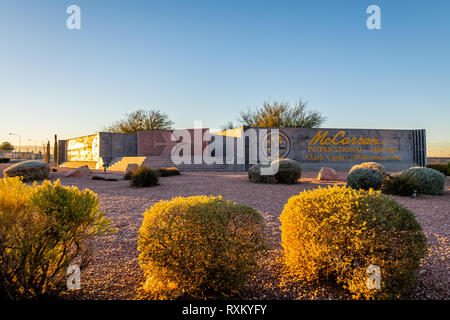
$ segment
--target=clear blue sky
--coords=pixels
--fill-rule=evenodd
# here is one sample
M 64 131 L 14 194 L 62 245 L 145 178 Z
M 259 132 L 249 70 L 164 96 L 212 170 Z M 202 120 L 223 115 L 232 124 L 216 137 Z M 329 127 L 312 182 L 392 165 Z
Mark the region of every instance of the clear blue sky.
M 427 128 L 429 151 L 450 156 L 450 0 L 416 1 L 345 0 L 339 1 L 258 1 L 210 0 L 159 1 L 45 0 L 39 1 L 1 0 L 0 5 L 0 140 L 18 144 L 18 138 L 8 136 L 9 131 L 22 135 L 22 144 L 34 144 L 27 139 L 45 140 L 57 133 L 61 139 L 95 132 L 127 113 L 139 108 L 157 108 L 169 114 L 177 128 L 192 127 L 195 120 L 202 120 L 205 127 L 219 128 L 228 121 L 236 119 L 239 111 L 259 106 L 266 100 L 278 100 L 294 102 L 300 98 L 308 101 L 311 108 L 319 110 L 328 117 L 324 127 L 363 128 Z M 66 9 L 71 3 L 81 7 L 81 30 L 67 30 L 66 25 Z M 371 4 L 380 5 L 382 30 L 366 29 L 367 7 Z

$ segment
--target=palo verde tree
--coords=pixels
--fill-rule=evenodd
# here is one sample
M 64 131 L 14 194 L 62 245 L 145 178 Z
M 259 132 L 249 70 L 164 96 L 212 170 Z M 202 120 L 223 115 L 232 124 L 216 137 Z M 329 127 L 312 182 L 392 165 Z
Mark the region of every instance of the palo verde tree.
M 9 142 L 2 142 L 4 143 L 0 144 L 0 151 L 12 151 L 16 148 Z
M 174 123 L 170 120 L 167 114 L 163 113 L 159 110 L 156 109 L 146 110 L 141 109 L 125 115 L 127 116 L 123 119 L 115 122 L 105 129 L 109 132 L 124 133 L 136 133 L 140 131 L 157 130 L 171 129 Z
M 263 106 L 255 110 L 244 111 L 240 113 L 239 118 L 240 122 L 244 125 L 252 127 L 269 127 L 292 128 L 311 128 L 320 126 L 326 119 L 321 113 L 315 110 L 307 110 L 307 103 L 300 100 L 295 106 L 290 106 L 290 104 L 286 102 L 272 102 L 274 103 L 266 102 L 265 101 Z

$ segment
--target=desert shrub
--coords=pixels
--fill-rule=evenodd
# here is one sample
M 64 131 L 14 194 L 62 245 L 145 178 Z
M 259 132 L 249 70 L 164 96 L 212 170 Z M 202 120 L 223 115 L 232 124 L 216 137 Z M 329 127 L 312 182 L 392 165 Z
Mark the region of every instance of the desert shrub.
M 90 250 L 86 243 L 88 239 L 96 235 L 112 231 L 110 224 L 98 207 L 98 201 L 96 195 L 90 190 L 81 191 L 74 187 L 61 187 L 59 180 L 52 185 L 49 181 L 44 181 L 41 186 L 29 186 L 23 183 L 19 177 L 0 179 L 0 297 L 14 299 L 29 299 L 56 294 L 65 289 L 66 271 L 69 265 L 75 258 L 80 259 L 80 267 L 84 266 L 89 262 Z
M 0 163 L 9 163 L 10 159 L 11 158 L 0 158 Z
M 278 165 L 278 169 L 274 175 L 261 175 L 261 168 L 265 167 L 265 168 L 269 167 L 269 164 L 256 164 L 250 167 L 248 171 L 248 177 L 250 182 L 255 183 L 278 183 L 291 184 L 296 183 L 301 176 L 302 170 L 300 165 L 297 161 L 290 159 L 286 159 L 282 158 L 271 162 L 270 166 Z
M 267 167 L 270 165 L 266 164 L 256 164 L 251 166 L 248 170 L 248 178 L 250 182 L 255 183 L 269 183 L 271 184 L 276 182 L 275 177 L 274 175 L 262 175 L 261 172 L 261 168 L 263 167 Z
M 124 174 L 124 180 L 130 180 L 132 175 L 133 175 L 133 170 L 131 170 L 129 171 Z
M 447 176 L 449 176 L 450 174 L 450 162 L 446 164 L 430 164 L 425 166 L 428 168 L 430 168 L 438 171 L 442 173 Z
M 220 197 L 195 196 L 186 198 L 178 197 L 168 201 L 160 201 L 145 212 L 143 223 L 139 231 L 138 249 L 140 253 L 139 258 L 146 280 L 144 290 L 154 298 L 162 299 L 173 298 L 183 296 L 191 298 L 211 298 L 230 295 L 240 288 L 257 269 L 257 260 L 264 251 L 265 245 L 262 216 L 253 208 L 224 200 Z
M 155 186 L 159 184 L 159 173 L 156 171 L 144 166 L 142 166 L 132 172 L 130 179 L 130 183 L 132 186 L 139 187 L 148 187 Z
M 376 162 L 365 162 L 358 165 L 353 166 L 350 170 L 349 172 L 351 172 L 356 169 L 361 168 L 369 168 L 379 170 L 382 175 L 383 179 L 386 179 L 388 176 L 388 174 L 384 166 Z
M 409 291 L 414 283 L 417 269 L 426 252 L 426 239 L 419 224 L 411 212 L 393 200 L 382 195 L 380 191 L 371 190 L 367 191 L 335 186 L 306 191 L 289 199 L 280 217 L 282 234 L 282 243 L 287 275 L 296 280 L 313 282 L 323 280 L 334 280 L 350 292 L 354 298 L 377 299 L 388 299 L 399 298 Z M 369 276 L 367 269 L 371 264 L 381 268 L 381 289 L 369 289 L 366 284 Z
M 296 183 L 301 176 L 302 170 L 299 162 L 291 159 L 285 159 L 281 159 L 275 160 L 271 162 L 271 166 L 278 165 L 278 170 L 275 175 L 275 179 L 277 183 L 292 184 Z
M 380 189 L 383 182 L 383 177 L 379 170 L 370 168 L 361 168 L 352 169 L 347 176 L 347 183 L 351 188 L 358 189 L 362 189 L 367 190 L 371 188 L 376 189 Z
M 417 191 L 423 194 L 438 195 L 442 195 L 444 191 L 445 185 L 445 176 L 440 172 L 436 170 L 430 168 L 422 167 L 413 167 L 403 171 L 400 176 L 413 176 L 417 181 L 419 185 Z
M 175 167 L 171 167 L 167 168 L 159 168 L 155 170 L 159 173 L 161 177 L 165 177 L 177 175 L 180 175 L 180 171 Z
M 402 176 L 392 176 L 387 179 L 383 187 L 383 191 L 388 194 L 391 194 L 401 196 L 410 196 L 414 195 L 417 191 L 419 186 L 417 180 L 412 176 Z
M 27 161 L 20 162 L 11 166 L 3 171 L 5 177 L 10 177 L 21 176 L 23 179 L 23 181 L 33 181 L 42 180 L 48 178 L 50 173 L 50 166 L 46 163 L 38 161 L 31 160 Z

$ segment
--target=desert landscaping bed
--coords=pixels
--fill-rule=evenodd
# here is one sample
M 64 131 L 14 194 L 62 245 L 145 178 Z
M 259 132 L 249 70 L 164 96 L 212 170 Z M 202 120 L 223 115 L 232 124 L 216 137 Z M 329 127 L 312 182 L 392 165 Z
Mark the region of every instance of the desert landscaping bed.
M 245 173 L 199 172 L 184 172 L 179 176 L 160 178 L 160 186 L 140 189 L 129 187 L 129 182 L 124 180 L 112 181 L 91 180 L 90 177 L 64 177 L 64 169 L 57 172 L 52 172 L 52 181 L 60 178 L 63 185 L 74 185 L 81 189 L 88 188 L 98 194 L 101 208 L 118 229 L 117 233 L 95 238 L 92 243 L 94 250 L 91 265 L 82 271 L 82 289 L 76 292 L 66 293 L 66 298 L 85 299 L 140 299 L 139 288 L 145 279 L 138 263 L 137 232 L 142 222 L 144 211 L 160 200 L 167 200 L 177 196 L 210 195 L 220 195 L 225 199 L 252 206 L 263 214 L 267 227 L 267 232 L 271 246 L 270 254 L 263 263 L 263 268 L 237 298 L 248 299 L 346 299 L 350 297 L 343 291 L 328 283 L 312 286 L 289 283 L 280 283 L 279 278 L 280 272 L 281 236 L 279 216 L 288 199 L 304 190 L 335 184 L 344 184 L 346 172 L 338 172 L 339 181 L 327 182 L 316 180 L 317 171 L 304 171 L 300 183 L 292 185 L 280 185 L 250 184 Z M 450 265 L 449 261 L 450 253 L 449 241 L 450 233 L 449 223 L 450 203 L 450 182 L 447 177 L 444 196 L 432 196 L 420 195 L 415 199 L 408 197 L 393 197 L 399 202 L 412 211 L 422 226 L 427 238 L 430 251 L 420 269 L 416 286 L 408 298 L 413 299 L 450 299 Z M 0 165 L 1 170 L 7 165 Z

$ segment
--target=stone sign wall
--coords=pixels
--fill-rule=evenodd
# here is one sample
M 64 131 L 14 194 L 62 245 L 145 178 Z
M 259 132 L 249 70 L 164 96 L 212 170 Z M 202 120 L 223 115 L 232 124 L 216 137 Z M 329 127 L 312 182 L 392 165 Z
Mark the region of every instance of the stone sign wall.
M 97 134 L 63 140 L 59 140 L 59 162 L 62 163 L 67 161 L 72 162 L 80 161 L 85 162 L 96 162 L 101 163 L 110 161 L 116 157 L 137 156 L 137 134 L 131 134 L 99 132 Z
M 279 143 L 280 157 L 290 158 L 300 162 L 305 170 L 319 170 L 324 166 L 339 170 L 349 170 L 353 165 L 365 162 L 379 162 L 392 171 L 401 170 L 414 166 L 424 166 L 426 162 L 426 147 L 425 130 L 389 130 L 367 129 L 336 129 L 316 128 L 312 129 L 294 128 L 256 128 L 242 127 L 227 131 L 209 133 L 209 129 L 190 129 L 184 131 L 193 141 L 195 137 L 200 138 L 200 144 L 183 150 L 188 152 L 194 158 L 207 154 L 208 158 L 218 160 L 220 164 L 224 164 L 224 170 L 235 171 L 244 171 L 255 162 L 261 162 L 261 151 L 270 155 L 272 135 L 275 129 L 279 130 Z M 61 156 L 62 161 L 94 161 L 100 164 L 119 157 L 134 157 L 138 156 L 154 158 L 169 159 L 174 146 L 185 138 L 178 141 L 171 141 L 173 130 L 157 130 L 153 131 L 144 131 L 137 134 L 106 133 L 102 132 L 92 135 L 60 141 L 60 152 L 65 153 L 65 157 Z M 210 140 L 202 141 L 203 136 L 210 137 Z M 216 141 L 222 142 L 214 147 Z M 262 148 L 268 148 L 264 152 Z M 253 156 L 256 152 L 257 158 Z
M 180 138 L 180 141 L 171 141 L 174 130 L 153 130 L 151 131 L 142 131 L 138 133 L 138 148 L 137 155 L 142 156 L 161 157 L 166 158 L 170 157 L 172 150 L 178 142 L 182 141 L 183 138 Z M 187 129 L 186 132 L 193 141 L 197 135 L 201 140 L 209 129 L 204 128 L 202 129 Z M 192 156 L 195 156 L 197 152 L 199 156 L 202 156 L 204 148 L 210 143 L 207 141 L 201 141 L 201 148 L 195 148 L 193 143 L 191 145 L 190 152 Z
M 100 132 L 99 137 L 100 144 L 99 145 L 99 154 L 103 161 L 109 163 L 113 158 L 120 157 L 131 157 L 137 155 L 137 134 L 118 133 Z
M 293 159 L 300 162 L 305 169 L 318 170 L 324 165 L 338 170 L 348 170 L 351 166 L 364 162 L 378 162 L 384 165 L 389 170 L 401 170 L 414 166 L 424 166 L 426 161 L 426 151 L 425 130 L 389 130 L 367 129 L 337 129 L 313 128 L 309 129 L 297 128 L 284 128 L 279 130 L 279 142 L 280 156 Z M 258 136 L 264 134 L 270 145 L 270 131 L 274 128 L 259 128 Z M 253 129 L 247 127 L 244 132 Z
M 66 153 L 66 161 L 90 161 L 95 162 L 99 160 L 99 134 L 93 134 L 95 135 L 90 135 L 66 140 L 66 147 L 65 145 Z

